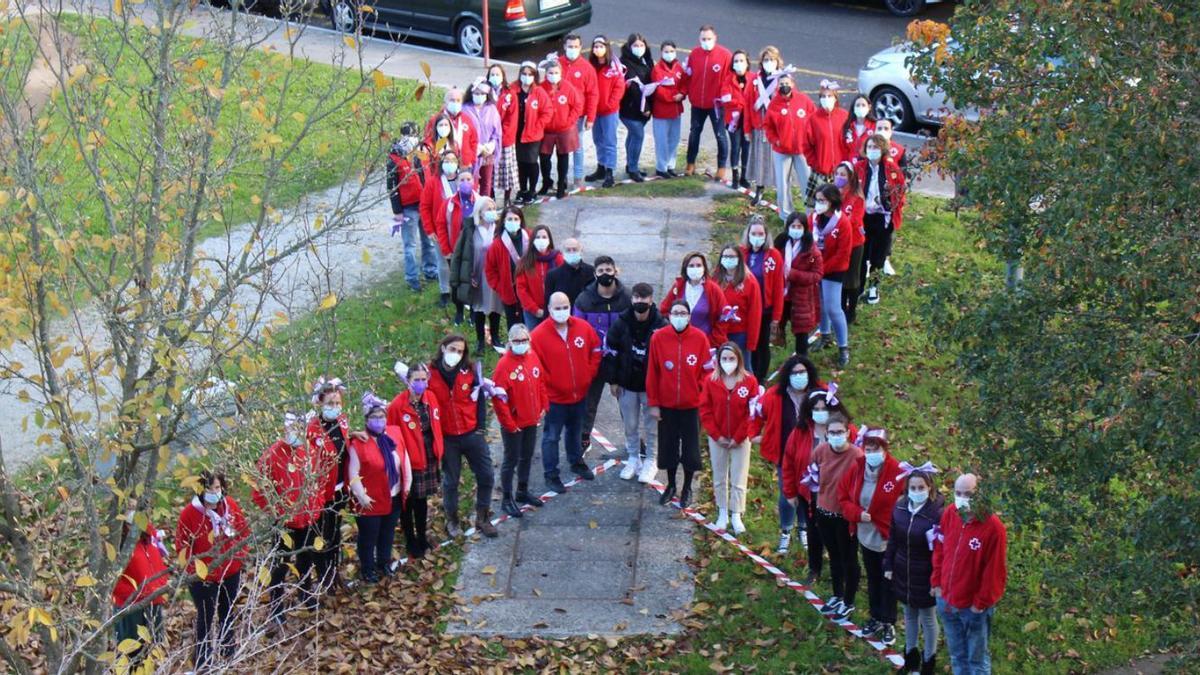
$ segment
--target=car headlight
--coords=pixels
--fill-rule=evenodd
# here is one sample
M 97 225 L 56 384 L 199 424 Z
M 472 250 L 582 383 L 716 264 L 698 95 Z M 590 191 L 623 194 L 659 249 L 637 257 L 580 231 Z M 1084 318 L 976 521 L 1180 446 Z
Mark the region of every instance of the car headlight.
M 869 58 L 864 70 L 872 70 L 876 69 L 881 68 L 887 65 L 887 61 L 883 59 L 873 56 Z

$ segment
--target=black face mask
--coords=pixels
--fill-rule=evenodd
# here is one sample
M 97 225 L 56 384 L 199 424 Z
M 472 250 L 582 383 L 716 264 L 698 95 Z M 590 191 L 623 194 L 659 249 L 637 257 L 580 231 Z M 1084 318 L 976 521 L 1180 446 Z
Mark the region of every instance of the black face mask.
M 792 91 L 792 87 L 789 85 L 779 85 L 779 92 L 784 95 L 789 95 Z
M 635 302 L 631 304 L 631 306 L 634 312 L 640 314 L 645 313 L 649 311 L 652 303 L 644 302 Z
M 616 279 L 615 275 L 611 274 L 602 274 L 597 276 L 597 280 L 600 286 L 609 287 L 615 283 Z

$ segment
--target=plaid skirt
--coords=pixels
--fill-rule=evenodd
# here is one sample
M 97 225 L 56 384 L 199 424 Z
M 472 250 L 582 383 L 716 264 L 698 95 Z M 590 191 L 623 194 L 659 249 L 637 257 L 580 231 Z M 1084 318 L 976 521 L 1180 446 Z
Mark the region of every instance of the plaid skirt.
M 745 178 L 757 186 L 775 186 L 773 158 L 770 146 L 765 137 L 765 133 L 762 129 L 752 130 L 748 151 L 748 157 Z
M 435 461 L 431 467 L 425 470 L 414 470 L 412 476 L 412 481 L 409 496 L 415 498 L 430 498 L 438 495 L 440 491 L 441 481 L 440 468 Z
M 494 179 L 494 193 L 501 197 L 505 191 L 519 189 L 517 169 L 516 148 L 515 144 L 503 147 L 499 161 L 495 169 Z
M 805 205 L 810 208 L 815 204 L 815 191 L 822 185 L 832 182 L 832 176 L 828 175 L 820 174 L 814 171 L 810 171 L 805 193 Z

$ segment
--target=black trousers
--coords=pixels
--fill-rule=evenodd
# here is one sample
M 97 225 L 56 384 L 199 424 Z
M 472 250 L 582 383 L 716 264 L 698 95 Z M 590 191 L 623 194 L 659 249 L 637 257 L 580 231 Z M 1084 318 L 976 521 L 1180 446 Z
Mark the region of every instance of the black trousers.
M 863 261 L 860 267 L 860 288 L 866 286 L 867 269 L 868 263 L 872 272 L 881 272 L 885 260 L 890 250 L 891 241 L 893 230 L 888 218 L 883 214 L 864 214 L 864 225 L 866 237 L 863 253 Z
M 213 644 L 212 625 L 215 617 L 218 623 L 218 632 L 214 639 L 220 644 L 222 657 L 231 657 L 236 649 L 236 641 L 231 618 L 233 605 L 240 587 L 240 572 L 229 575 L 219 582 L 193 581 L 188 588 L 196 609 L 195 631 L 196 637 L 193 653 L 195 671 L 203 671 L 211 664 Z
M 428 527 L 428 507 L 426 498 L 416 498 L 411 496 L 405 501 L 401 514 L 400 521 L 406 544 L 406 550 L 410 556 L 430 548 L 427 537 Z
M 483 344 L 485 340 L 485 319 L 486 317 L 487 327 L 490 331 L 493 346 L 504 345 L 506 340 L 500 329 L 501 316 L 497 313 L 490 313 L 486 315 L 482 312 L 472 312 L 472 318 L 478 343 Z
M 518 489 L 522 491 L 527 490 L 532 458 L 536 447 L 538 427 L 536 423 L 515 432 L 501 431 L 504 453 L 501 469 L 501 486 L 503 495 L 507 498 L 513 496 L 513 474 L 516 470 Z
M 567 189 L 567 176 L 570 154 L 557 154 L 557 186 L 563 189 Z M 544 187 L 552 183 L 551 174 L 551 154 L 541 154 L 539 158 Z
M 765 383 L 770 370 L 771 352 L 771 334 L 770 330 L 771 320 L 771 308 L 764 307 L 758 345 L 752 353 L 751 360 L 751 369 L 759 383 Z
M 590 447 L 591 433 L 594 427 L 594 424 L 599 404 L 607 385 L 600 377 L 595 377 L 592 382 L 587 393 L 586 400 L 587 402 L 586 411 L 581 432 L 581 445 L 585 450 Z
M 817 520 L 823 543 L 829 555 L 833 595 L 843 599 L 847 605 L 853 605 L 860 579 L 860 571 L 857 554 L 858 545 L 856 539 L 850 532 L 848 522 L 841 515 L 833 515 L 818 509 Z
M 317 524 L 303 528 L 285 528 L 278 538 L 272 562 L 269 591 L 272 618 L 283 614 L 282 600 L 284 593 L 283 582 L 289 571 L 290 566 L 294 565 L 298 574 L 298 582 L 302 590 L 303 602 L 308 606 L 315 601 L 311 571 L 315 572 L 316 559 L 319 554 L 312 550 L 313 542 L 318 533 Z
M 892 582 L 883 576 L 883 564 L 884 552 L 876 552 L 860 545 L 867 582 L 870 616 L 880 622 L 888 624 L 895 624 L 897 616 L 897 604 Z
M 324 506 L 318 524 L 318 528 L 323 544 L 321 551 L 315 553 L 315 563 L 320 584 L 319 592 L 323 592 L 335 584 L 339 576 L 338 568 L 340 564 L 342 537 L 341 527 L 343 518 L 343 512 L 348 502 L 348 496 L 345 490 L 335 493 L 333 499 Z
M 795 353 L 801 356 L 805 356 L 808 354 L 809 344 L 809 333 L 798 333 L 794 335 L 795 339 Z M 822 336 L 823 339 L 826 336 Z
M 823 567 L 823 556 L 825 548 L 817 522 L 815 506 L 815 498 L 810 502 L 799 496 L 797 506 L 798 513 L 802 510 L 806 517 L 804 526 L 807 534 L 807 545 L 808 569 L 813 577 L 820 576 Z
M 658 433 L 659 447 L 657 455 L 657 467 L 666 470 L 673 480 L 677 467 L 682 463 L 685 472 L 694 472 L 702 469 L 700 450 L 699 409 L 675 409 L 660 407 L 661 418 L 658 424 Z
M 511 305 L 504 305 L 505 314 L 507 326 L 510 330 L 515 324 L 523 323 L 524 319 L 522 309 L 519 303 Z M 506 336 L 493 334 L 493 343 L 498 346 L 506 344 Z M 532 326 L 528 328 L 532 331 Z
M 457 518 L 458 506 L 458 492 L 463 458 L 467 461 L 468 465 L 476 480 L 476 509 L 490 508 L 494 483 L 494 471 L 486 439 L 482 433 L 471 432 L 463 435 L 445 435 L 444 440 L 444 453 L 442 459 L 442 483 L 444 508 L 448 518 Z

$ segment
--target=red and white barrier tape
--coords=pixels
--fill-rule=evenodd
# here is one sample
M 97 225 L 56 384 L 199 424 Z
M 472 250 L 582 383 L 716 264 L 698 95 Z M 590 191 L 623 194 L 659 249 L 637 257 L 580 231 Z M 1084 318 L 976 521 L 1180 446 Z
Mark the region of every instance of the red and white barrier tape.
M 803 596 L 808 603 L 819 613 L 819 608 L 826 603 L 807 586 L 790 578 L 782 571 L 765 558 L 756 553 L 739 541 L 729 532 L 719 529 L 694 508 L 682 508 L 683 514 L 737 549 L 750 560 L 776 578 L 779 583 Z M 864 638 L 859 627 L 850 621 L 837 621 L 821 613 L 821 617 L 842 628 L 852 635 L 863 640 L 894 666 L 901 667 L 905 664 L 904 656 L 881 642 Z M 591 435 L 595 441 L 611 452 L 619 452 L 609 440 L 594 429 Z M 661 494 L 666 488 L 655 480 L 646 485 Z M 673 500 L 672 505 L 678 508 L 678 500 Z
M 704 175 L 713 180 L 728 188 L 747 196 L 751 196 L 755 193 L 752 190 L 735 185 L 731 182 L 721 181 L 717 181 L 715 177 L 710 171 L 706 171 Z M 760 199 L 754 206 L 764 206 L 778 214 L 780 213 L 780 208 L 776 203 L 768 201 L 764 199 Z
M 597 191 L 607 189 L 598 186 L 584 185 L 584 186 L 567 191 L 567 196 L 575 195 L 579 193 Z M 527 205 L 539 204 L 543 204 L 558 200 L 558 198 L 553 196 L 547 196 L 539 198 Z M 615 185 L 627 185 L 637 183 L 629 178 L 619 181 L 615 181 Z M 650 182 L 662 180 L 659 176 L 645 176 L 643 182 Z

